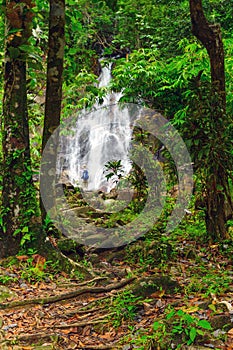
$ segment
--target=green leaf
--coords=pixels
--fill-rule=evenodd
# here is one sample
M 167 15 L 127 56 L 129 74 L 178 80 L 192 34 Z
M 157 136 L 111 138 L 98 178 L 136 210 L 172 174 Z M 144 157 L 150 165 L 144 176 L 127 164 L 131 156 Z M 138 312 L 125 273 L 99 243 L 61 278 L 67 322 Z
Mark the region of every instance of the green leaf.
M 77 48 L 76 47 L 74 48 L 70 48 L 68 52 L 69 55 L 76 55 L 77 53 Z
M 196 328 L 192 327 L 190 331 L 189 336 L 191 341 L 194 342 L 195 339 L 197 334 Z
M 186 314 L 182 311 L 184 310 L 181 310 L 181 309 L 177 311 L 177 315 L 180 316 L 184 316 Z
M 33 47 L 30 45 L 21 45 L 20 44 L 19 49 L 25 52 L 29 52 L 28 53 L 32 51 Z
M 166 317 L 167 320 L 171 319 L 175 314 L 175 312 L 173 309 Z
M 32 69 L 39 70 L 43 70 L 43 66 L 41 62 L 37 61 L 28 60 L 28 67 Z
M 161 325 L 161 323 L 157 321 L 155 323 L 154 321 L 153 328 L 154 331 L 158 330 Z
M 211 330 L 212 328 L 211 324 L 206 320 L 201 320 L 198 322 L 198 326 L 199 326 L 207 330 Z
M 32 51 L 29 55 L 29 58 L 33 59 L 37 61 L 42 62 L 42 58 L 37 54 L 33 52 Z
M 208 307 L 209 309 L 215 312 L 216 312 L 216 306 L 214 304 L 210 304 Z
M 18 235 L 17 234 L 21 233 L 21 229 L 16 229 L 13 234 L 14 237 Z
M 200 330 L 201 329 L 196 329 L 197 334 L 201 335 L 202 336 L 205 334 L 204 331 Z
M 76 22 L 76 21 L 72 23 L 72 31 L 76 31 L 77 32 L 82 30 L 82 24 L 80 22 Z

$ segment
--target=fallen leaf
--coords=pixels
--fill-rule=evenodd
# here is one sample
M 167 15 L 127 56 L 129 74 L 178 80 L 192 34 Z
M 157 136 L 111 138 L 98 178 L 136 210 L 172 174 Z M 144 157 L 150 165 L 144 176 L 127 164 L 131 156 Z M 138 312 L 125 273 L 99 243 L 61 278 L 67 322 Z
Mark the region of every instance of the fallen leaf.
M 198 311 L 199 311 L 199 307 L 197 306 L 192 306 L 188 308 L 184 307 L 179 308 L 186 313 L 190 314 L 188 313 L 194 313 Z
M 152 293 L 151 296 L 153 298 L 162 298 L 164 296 L 165 292 L 165 290 L 159 290 L 159 291 Z

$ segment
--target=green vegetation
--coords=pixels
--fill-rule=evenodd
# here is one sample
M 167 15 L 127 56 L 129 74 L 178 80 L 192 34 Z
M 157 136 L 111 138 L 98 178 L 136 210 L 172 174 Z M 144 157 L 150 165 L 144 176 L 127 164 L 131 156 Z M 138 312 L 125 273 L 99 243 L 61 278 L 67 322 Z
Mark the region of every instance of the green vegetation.
M 204 31 L 201 22 L 195 22 L 194 2 L 186 0 L 138 0 L 67 0 L 65 11 L 65 35 L 62 27 L 57 41 L 61 46 L 56 54 L 61 66 L 56 62 L 51 72 L 61 72 L 63 66 L 62 90 L 55 85 L 62 80 L 49 76 L 48 55 L 51 50 L 50 15 L 56 7 L 45 1 L 1 1 L 0 22 L 0 60 L 4 70 L 0 75 L 0 106 L 2 110 L 0 141 L 0 193 L 0 255 L 1 261 L 0 284 L 17 290 L 20 296 L 31 292 L 29 286 L 43 286 L 58 282 L 62 284 L 70 283 L 75 290 L 80 289 L 87 279 L 101 279 L 100 289 L 125 278 L 146 279 L 143 286 L 129 287 L 112 295 L 106 294 L 97 306 L 107 313 L 108 338 L 119 331 L 121 344 L 141 349 L 187 349 L 183 346 L 210 344 L 216 349 L 221 348 L 228 337 L 230 310 L 228 305 L 232 303 L 233 203 L 233 43 L 232 34 L 233 0 L 203 0 L 203 11 L 207 21 Z M 109 194 L 104 189 L 85 197 L 82 189 L 68 182 L 59 184 L 68 206 L 56 208 L 60 226 L 50 218 L 50 213 L 45 213 L 39 194 L 42 146 L 46 143 L 45 132 L 50 135 L 58 126 L 83 110 L 90 111 L 96 101 L 101 106 L 110 91 L 121 92 L 120 104 L 133 103 L 155 111 L 153 118 L 160 114 L 176 129 L 186 145 L 192 161 L 194 186 L 189 206 L 183 208 L 183 219 L 172 232 L 167 233 L 167 226 L 181 191 L 178 169 L 168 148 L 148 130 L 138 125 L 133 129 L 131 155 L 133 160 L 142 159 L 140 165 L 133 161 L 131 171 L 125 176 L 121 159 L 115 158 L 107 162 L 103 170 L 108 183 L 114 182 L 115 188 Z M 126 246 L 100 250 L 92 241 L 104 241 L 113 228 L 117 238 L 124 236 Z M 102 66 L 112 63 L 110 87 L 97 87 Z M 95 228 L 90 247 L 74 241 L 72 234 L 88 237 L 89 227 Z M 53 125 L 43 109 L 51 111 L 59 104 L 62 110 L 53 113 L 56 120 Z M 135 243 L 127 235 L 127 229 L 135 220 Z M 145 171 L 146 166 L 156 177 L 156 188 L 152 186 Z M 62 343 L 63 349 L 80 345 L 68 343 L 72 336 L 66 332 L 68 341 Z M 67 213 L 74 213 L 81 223 L 77 228 Z M 83 332 L 86 338 L 99 329 L 94 322 L 94 327 Z M 52 95 L 57 101 L 47 99 L 49 82 L 54 89 Z M 73 315 L 95 310 L 80 306 Z M 219 53 L 214 44 L 222 42 L 225 50 Z M 205 41 L 205 32 L 209 34 L 210 48 Z M 155 274 L 162 280 L 150 283 Z M 51 165 L 51 176 L 53 184 L 55 173 Z M 2 325 L 0 319 L 0 343 L 2 340 Z M 64 33 L 65 37 L 64 58 L 62 38 Z M 66 226 L 72 229 L 71 240 Z M 215 320 L 226 317 L 221 324 Z M 96 287 L 95 280 L 88 287 Z M 105 331 L 103 324 L 100 333 Z

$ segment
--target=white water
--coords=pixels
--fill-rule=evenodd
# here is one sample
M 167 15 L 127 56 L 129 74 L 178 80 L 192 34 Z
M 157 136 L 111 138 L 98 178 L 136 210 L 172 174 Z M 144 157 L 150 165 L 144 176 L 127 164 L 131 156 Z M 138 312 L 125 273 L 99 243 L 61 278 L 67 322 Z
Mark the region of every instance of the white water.
M 74 185 L 82 184 L 81 178 L 84 166 L 89 171 L 89 179 L 86 189 L 91 191 L 96 190 L 103 189 L 108 191 L 115 186 L 114 179 L 107 181 L 104 172 L 105 166 L 109 161 L 120 160 L 126 174 L 131 170 L 131 164 L 128 158 L 128 154 L 132 133 L 132 125 L 133 121 L 127 108 L 122 109 L 117 104 L 120 97 L 120 93 L 111 93 L 105 98 L 104 103 L 100 106 L 95 106 L 92 112 L 82 113 L 78 118 L 74 129 L 71 136 L 65 137 L 62 142 L 63 163 L 65 166 L 59 166 L 61 173 L 65 170 L 70 182 Z M 107 67 L 103 67 L 99 80 L 99 86 L 103 87 L 109 84 L 111 77 L 111 66 Z

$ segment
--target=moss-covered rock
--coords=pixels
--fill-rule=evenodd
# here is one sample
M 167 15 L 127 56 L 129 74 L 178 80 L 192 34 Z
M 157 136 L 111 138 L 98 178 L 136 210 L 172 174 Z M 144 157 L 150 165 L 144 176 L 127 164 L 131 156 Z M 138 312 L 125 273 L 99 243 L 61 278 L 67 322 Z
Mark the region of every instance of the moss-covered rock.
M 165 291 L 166 294 L 173 294 L 181 291 L 182 289 L 178 282 L 177 281 L 172 279 L 168 276 L 160 276 L 156 275 L 154 276 L 146 277 L 136 281 L 133 285 L 131 289 L 133 293 L 137 296 L 141 296 L 145 298 L 150 297 L 152 294 L 161 290 Z
M 63 238 L 65 239 L 58 240 L 57 244 L 60 251 L 66 255 L 71 257 L 75 259 L 73 260 L 79 260 L 79 259 L 84 257 L 85 251 L 85 247 L 74 240 L 67 238 Z

